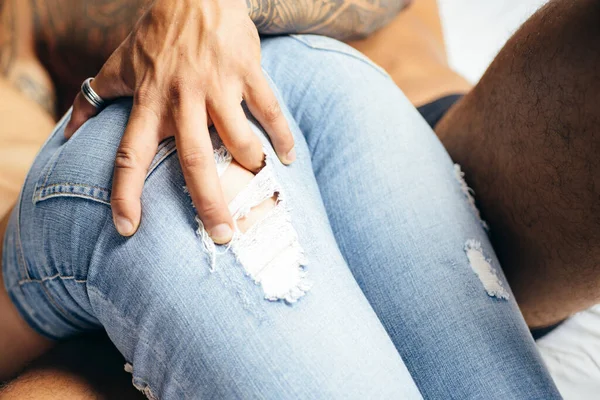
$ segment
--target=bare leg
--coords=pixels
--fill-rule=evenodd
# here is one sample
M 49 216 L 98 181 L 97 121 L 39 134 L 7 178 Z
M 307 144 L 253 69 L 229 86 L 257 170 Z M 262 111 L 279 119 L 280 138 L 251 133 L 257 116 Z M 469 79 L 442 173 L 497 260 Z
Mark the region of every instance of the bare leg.
M 470 93 L 453 107 L 436 127 L 438 135 L 455 161 L 461 164 L 476 194 L 485 218 L 491 227 L 492 239 L 520 306 L 530 327 L 548 326 L 600 301 L 600 171 L 599 162 L 600 140 L 598 132 L 600 85 L 598 40 L 600 36 L 600 3 L 593 1 L 554 1 L 531 18 L 506 45 L 474 90 L 447 65 L 435 0 L 424 0 L 416 3 L 387 27 L 366 40 L 352 44 L 383 66 L 416 106 L 453 93 Z
M 519 304 L 530 326 L 539 327 L 550 325 L 600 301 L 600 108 L 600 50 L 600 3 L 594 0 L 554 0 L 536 13 L 506 44 L 477 86 L 442 119 L 435 130 L 453 158 L 462 165 L 480 201 L 482 211 L 492 228 L 492 240 Z
M 72 340 L 59 345 L 49 353 L 34 362 L 16 379 L 5 386 L 0 392 L 0 400 L 39 399 L 69 399 L 76 400 L 109 399 L 144 399 L 143 395 L 136 390 L 131 383 L 131 375 L 123 370 L 124 361 L 112 344 L 105 336 L 97 335 Z

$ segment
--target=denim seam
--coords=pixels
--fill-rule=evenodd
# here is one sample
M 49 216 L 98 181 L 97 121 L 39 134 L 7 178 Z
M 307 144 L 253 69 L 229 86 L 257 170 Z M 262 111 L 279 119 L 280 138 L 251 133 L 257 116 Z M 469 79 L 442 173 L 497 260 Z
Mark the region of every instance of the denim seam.
M 127 325 L 130 331 L 136 331 L 126 318 L 122 317 L 120 310 L 107 298 L 97 289 L 93 286 L 88 285 L 87 288 L 88 292 L 90 291 L 94 292 L 104 301 L 108 303 L 112 306 L 113 310 L 115 310 L 119 313 L 119 317 L 124 324 Z M 137 335 L 138 340 L 152 353 L 159 357 L 161 363 L 165 366 L 167 364 L 164 359 L 164 353 L 159 352 L 155 347 L 150 345 L 147 341 L 142 339 L 140 335 Z M 181 384 L 175 374 L 171 374 L 172 378 L 175 382 L 179 391 L 182 393 L 185 393 Z M 151 333 L 146 328 L 142 326 L 141 329 L 146 333 L 150 335 Z M 135 372 L 135 366 L 133 362 L 129 362 L 133 367 Z M 147 380 L 145 379 L 137 378 L 143 381 L 147 384 Z M 134 377 L 136 375 L 132 374 Z
M 39 202 L 53 198 L 60 197 L 74 197 L 87 199 L 101 203 L 110 206 L 110 202 L 108 202 L 97 197 L 95 197 L 91 195 L 72 193 L 58 192 L 52 194 L 41 197 L 39 197 L 35 203 Z
M 313 44 L 307 41 L 300 36 L 296 35 L 290 35 L 290 37 L 300 42 L 304 45 L 312 49 L 320 50 L 345 55 L 360 61 L 365 64 L 369 66 L 377 71 L 382 75 L 389 79 L 391 77 L 383 69 L 365 56 L 361 56 L 350 52 L 339 49 L 323 46 Z
M 20 268 L 24 271 L 26 279 L 31 280 L 31 277 L 28 270 L 22 247 L 20 227 L 20 219 L 21 207 L 19 203 L 15 224 L 16 222 L 16 243 L 18 255 L 16 262 L 20 264 Z
M 169 149 L 154 163 L 148 171 L 146 175 L 146 180 L 160 165 L 160 164 L 173 154 L 176 152 L 177 149 L 174 145 L 173 147 Z
M 61 146 L 52 156 L 46 165 L 48 169 L 44 177 L 43 183 L 42 183 L 41 187 L 45 187 L 51 174 L 53 171 L 64 148 L 64 147 Z M 36 192 L 39 184 L 39 180 L 36 185 L 36 187 L 34 193 Z
M 38 283 L 41 287 L 43 291 L 48 299 L 61 314 L 76 327 L 78 328 L 79 322 L 69 313 L 53 298 L 48 290 L 43 283 Z
M 44 185 L 45 185 L 51 172 L 56 164 L 57 159 L 62 152 L 63 148 L 61 145 L 61 148 L 56 151 L 52 156 L 46 165 L 50 165 L 49 169 L 45 176 L 44 181 Z M 49 137 L 40 150 L 41 151 L 52 138 L 59 132 L 60 128 L 63 124 L 72 109 L 72 107 L 62 118 L 57 124 L 55 128 Z M 36 186 L 37 188 L 37 183 Z
M 45 296 L 48 300 L 61 315 L 75 327 L 79 328 L 79 321 L 78 321 L 66 311 L 63 307 L 58 304 L 48 291 L 48 290 L 43 284 L 43 280 L 33 280 L 29 281 L 21 281 L 7 289 L 10 291 L 14 290 L 16 288 L 21 288 L 22 284 L 29 283 L 37 283 L 41 288 Z M 51 334 L 49 335 L 55 337 L 55 335 Z
M 76 282 L 77 283 L 86 283 L 88 279 L 78 279 L 74 276 L 63 276 L 59 274 L 55 274 L 55 275 L 47 277 L 45 277 L 41 279 L 35 279 L 21 280 L 15 284 L 21 286 L 22 285 L 28 283 L 44 283 L 44 282 L 58 279 L 63 280 L 72 280 Z
M 64 186 L 65 187 L 72 187 L 88 189 L 95 189 L 104 194 L 108 199 L 110 196 L 110 191 L 99 186 L 68 182 L 63 182 L 50 185 L 45 185 L 36 187 L 32 201 L 35 204 L 41 201 L 55 197 L 79 197 L 94 200 L 110 206 L 110 202 L 95 196 L 82 193 L 74 193 L 67 191 L 58 191 L 45 195 L 40 194 L 45 190 L 52 189 Z M 166 150 L 163 149 L 170 145 L 165 145 L 159 151 L 165 150 L 158 160 L 156 160 L 148 171 L 146 177 L 146 179 L 158 168 L 163 161 L 177 151 L 175 146 Z

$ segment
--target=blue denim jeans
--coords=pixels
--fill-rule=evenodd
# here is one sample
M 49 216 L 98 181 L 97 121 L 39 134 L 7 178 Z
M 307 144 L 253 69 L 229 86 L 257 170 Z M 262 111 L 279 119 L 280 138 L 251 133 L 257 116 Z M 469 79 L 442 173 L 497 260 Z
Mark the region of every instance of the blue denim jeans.
M 259 197 L 282 196 L 275 210 L 229 246 L 212 247 L 205 242 L 187 193 L 173 140 L 163 141 L 148 173 L 142 197 L 143 218 L 139 231 L 131 238 L 120 237 L 111 223 L 110 193 L 114 156 L 129 115 L 131 100 L 116 101 L 84 125 L 68 142 L 63 137 L 65 118 L 57 126 L 32 167 L 6 233 L 3 260 L 5 284 L 14 303 L 31 326 L 47 337 L 58 339 L 103 328 L 129 363 L 135 385 L 150 397 L 169 399 L 196 398 L 254 398 L 277 399 L 454 398 L 551 399 L 560 397 L 541 360 L 503 274 L 463 180 L 433 132 L 385 73 L 347 45 L 319 36 L 304 35 L 263 39 L 263 67 L 278 95 L 296 141 L 297 161 L 289 168 L 279 163 L 265 134 L 249 114 L 249 124 L 264 143 L 271 188 Z M 243 210 L 247 196 L 230 209 Z M 214 147 L 221 148 L 216 132 L 212 132 Z

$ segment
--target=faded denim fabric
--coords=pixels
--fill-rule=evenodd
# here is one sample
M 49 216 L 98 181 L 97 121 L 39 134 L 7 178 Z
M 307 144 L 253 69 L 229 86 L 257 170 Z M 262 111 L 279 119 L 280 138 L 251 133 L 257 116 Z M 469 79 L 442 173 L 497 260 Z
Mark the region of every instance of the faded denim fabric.
M 309 35 L 263 39 L 263 67 L 278 94 L 296 140 L 297 161 L 287 168 L 278 162 L 265 134 L 250 115 L 251 128 L 263 141 L 306 258 L 305 268 L 313 286 L 295 304 L 267 300 L 228 246 L 219 246 L 213 272 L 209 253 L 198 236 L 194 210 L 184 189 L 184 181 L 172 139 L 163 142 L 148 174 L 142 197 L 143 220 L 138 232 L 130 239 L 120 237 L 111 223 L 110 198 L 114 156 L 131 108 L 131 100 L 118 100 L 88 122 L 68 141 L 63 140 L 64 118 L 34 162 L 7 231 L 3 259 L 5 283 L 13 301 L 33 328 L 46 336 L 59 339 L 103 328 L 127 360 L 136 386 L 150 398 L 381 399 L 445 398 L 560 399 L 515 303 L 486 234 L 449 157 L 429 127 L 385 73 L 359 53 L 335 40 Z M 473 260 L 489 270 L 507 296 L 490 295 Z

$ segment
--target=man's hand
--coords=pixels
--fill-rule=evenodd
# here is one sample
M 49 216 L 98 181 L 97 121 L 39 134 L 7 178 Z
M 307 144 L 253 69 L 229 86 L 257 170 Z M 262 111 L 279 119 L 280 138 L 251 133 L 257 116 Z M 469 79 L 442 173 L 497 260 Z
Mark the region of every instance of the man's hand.
M 240 164 L 252 172 L 261 168 L 264 157 L 260 140 L 252 133 L 240 103 L 245 100 L 250 110 L 267 132 L 281 161 L 287 165 L 295 160 L 294 142 L 286 121 L 260 67 L 260 43 L 256 28 L 249 16 L 244 2 L 239 0 L 157 0 L 142 17 L 128 37 L 108 60 L 92 83 L 92 87 L 104 100 L 133 95 L 134 103 L 129 121 L 116 156 L 111 202 L 115 224 L 120 234 L 131 237 L 137 229 L 141 218 L 140 199 L 147 171 L 160 141 L 169 136 L 175 136 L 180 161 L 192 200 L 206 229 L 216 243 L 226 243 L 232 238 L 232 219 L 224 199 L 217 174 L 208 129 L 209 121 L 213 122 L 225 145 Z M 79 94 L 75 100 L 72 117 L 65 131 L 67 139 L 88 119 L 98 112 Z

